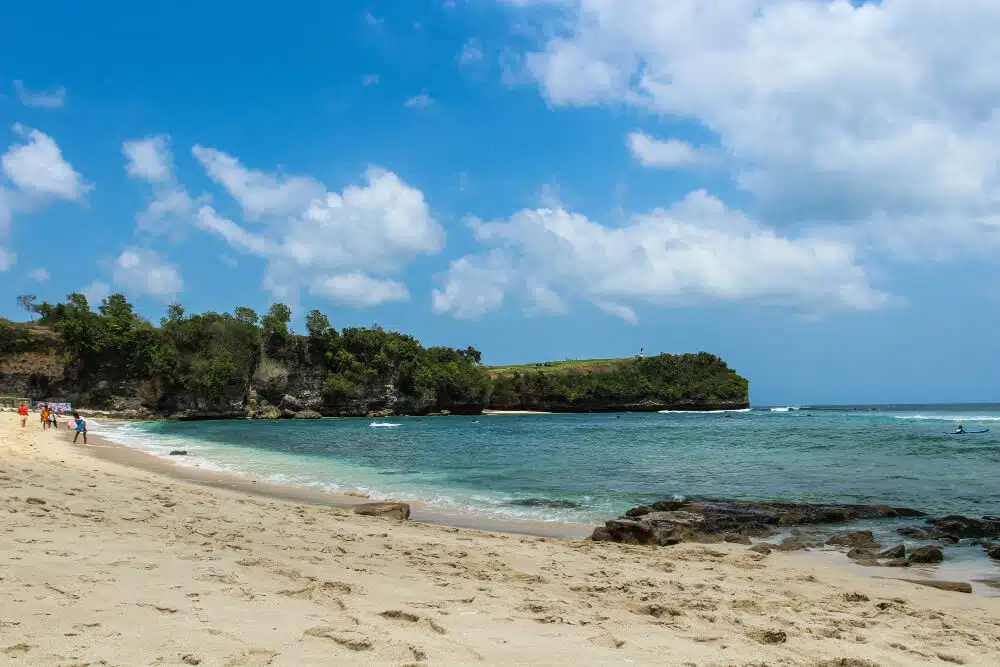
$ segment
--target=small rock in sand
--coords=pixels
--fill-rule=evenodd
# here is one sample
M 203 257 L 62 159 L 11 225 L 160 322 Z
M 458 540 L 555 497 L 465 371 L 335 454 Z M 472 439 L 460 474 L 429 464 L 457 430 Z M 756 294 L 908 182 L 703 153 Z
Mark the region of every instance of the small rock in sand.
M 747 545 L 751 545 L 752 544 L 751 540 L 747 537 L 743 535 L 736 533 L 728 533 L 723 536 L 723 541 L 730 543 L 735 543 Z
M 194 656 L 190 654 L 182 656 L 182 661 L 189 665 L 198 665 L 201 663 L 201 659 Z
M 29 504 L 38 505 L 45 505 L 46 501 L 42 499 L 34 497 L 28 497 L 25 502 Z
M 935 580 L 901 579 L 904 581 L 914 584 L 936 588 L 941 590 L 972 594 L 972 587 L 970 583 L 964 582 L 943 581 Z
M 387 502 L 377 502 L 375 503 L 367 503 L 355 506 L 353 511 L 357 514 L 368 516 L 386 517 L 401 520 L 407 520 L 410 515 L 410 507 L 407 503 Z
M 896 559 L 905 557 L 905 545 L 901 544 L 877 554 L 876 557 L 881 558 Z
M 772 550 L 771 546 L 767 544 L 758 544 L 749 548 L 749 551 L 751 551 L 765 555 L 769 555 Z
M 171 456 L 185 456 L 188 454 L 187 450 L 173 450 L 168 454 Z

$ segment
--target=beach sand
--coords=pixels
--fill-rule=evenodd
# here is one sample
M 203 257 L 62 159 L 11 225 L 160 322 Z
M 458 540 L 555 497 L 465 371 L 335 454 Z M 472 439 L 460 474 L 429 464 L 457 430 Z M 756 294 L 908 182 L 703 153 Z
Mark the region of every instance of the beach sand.
M 737 544 L 651 548 L 502 533 L 358 516 L 344 508 L 231 479 L 185 479 L 114 458 L 112 448 L 92 439 L 90 448 L 72 447 L 67 431 L 43 431 L 31 419 L 23 430 L 12 413 L 0 413 L 0 505 L 4 506 L 0 565 L 0 665 L 634 665 L 1000 665 L 1000 599 L 946 592 L 876 577 L 801 554 L 758 555 Z M 872 575 L 896 574 L 880 568 Z

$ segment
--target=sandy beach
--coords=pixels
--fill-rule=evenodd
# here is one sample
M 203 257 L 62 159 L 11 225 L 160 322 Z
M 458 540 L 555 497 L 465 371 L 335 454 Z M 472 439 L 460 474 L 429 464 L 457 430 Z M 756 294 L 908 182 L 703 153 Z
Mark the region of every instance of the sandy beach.
M 760 555 L 738 545 L 639 547 L 357 516 L 341 497 L 327 501 L 243 480 L 153 469 L 92 438 L 90 448 L 74 447 L 66 430 L 42 431 L 34 418 L 23 430 L 12 413 L 0 413 L 0 500 L 6 507 L 0 563 L 0 665 L 659 665 L 1000 665 L 1000 599 L 942 591 L 879 577 L 891 574 L 881 567 L 866 574 L 803 554 Z

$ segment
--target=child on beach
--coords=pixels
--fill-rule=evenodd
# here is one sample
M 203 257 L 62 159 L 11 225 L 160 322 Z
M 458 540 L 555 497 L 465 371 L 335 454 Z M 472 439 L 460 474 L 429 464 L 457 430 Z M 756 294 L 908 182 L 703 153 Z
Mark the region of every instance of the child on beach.
M 50 427 L 54 429 L 57 428 L 57 413 L 54 409 L 50 409 L 49 416 L 49 423 Z
M 18 413 L 21 418 L 22 427 L 25 427 L 28 415 L 28 410 L 26 405 L 23 402 L 18 409 Z
M 43 430 L 49 427 L 49 421 L 50 409 L 47 405 L 43 405 L 40 412 L 40 417 L 43 428 Z
M 85 420 L 78 412 L 74 411 L 72 414 L 75 421 L 75 432 L 73 441 L 74 445 L 82 432 L 83 435 L 83 444 L 87 445 L 87 429 Z

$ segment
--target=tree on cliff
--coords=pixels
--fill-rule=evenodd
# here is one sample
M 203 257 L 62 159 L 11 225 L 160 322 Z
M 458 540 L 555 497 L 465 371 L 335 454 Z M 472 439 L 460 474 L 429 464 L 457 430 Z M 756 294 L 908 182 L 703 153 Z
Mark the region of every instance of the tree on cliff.
M 37 311 L 36 303 L 37 299 L 36 295 L 30 294 L 25 294 L 17 297 L 17 302 L 20 307 L 28 312 L 30 320 L 34 320 L 34 315 Z

